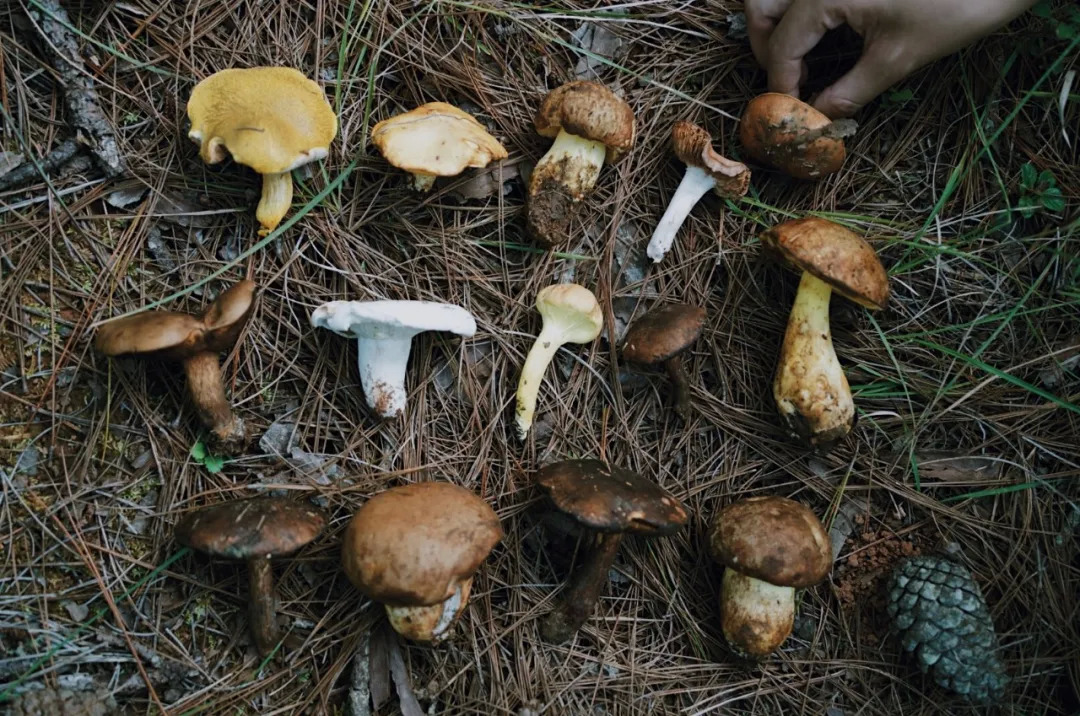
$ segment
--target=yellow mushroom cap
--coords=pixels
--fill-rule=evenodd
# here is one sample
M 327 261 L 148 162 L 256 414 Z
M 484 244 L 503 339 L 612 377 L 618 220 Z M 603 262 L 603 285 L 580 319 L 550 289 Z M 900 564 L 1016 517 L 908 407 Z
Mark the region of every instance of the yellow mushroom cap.
M 191 127 L 189 137 L 199 143 L 201 157 L 210 164 L 222 161 L 228 152 L 236 162 L 250 167 L 260 174 L 278 174 L 327 156 L 330 143 L 337 134 L 337 119 L 320 86 L 295 69 L 282 67 L 257 67 L 246 69 L 228 69 L 216 73 L 198 83 L 193 90 L 187 106 Z
M 439 176 L 456 176 L 466 168 L 483 168 L 493 160 L 507 158 L 507 151 L 473 116 L 447 103 L 432 101 L 409 112 L 391 117 L 376 124 L 372 132 L 372 141 L 390 164 L 407 172 Z

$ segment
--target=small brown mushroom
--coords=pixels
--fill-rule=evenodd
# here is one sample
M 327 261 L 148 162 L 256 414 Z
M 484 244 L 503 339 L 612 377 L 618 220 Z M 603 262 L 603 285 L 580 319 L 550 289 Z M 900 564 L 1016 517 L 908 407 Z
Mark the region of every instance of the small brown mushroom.
M 740 142 L 750 156 L 761 163 L 777 168 L 791 176 L 800 179 L 817 179 L 839 170 L 847 156 L 843 138 L 853 134 L 857 124 L 851 119 L 832 120 L 811 106 L 787 94 L 765 93 L 750 101 L 740 121 Z
M 674 304 L 652 310 L 634 322 L 627 332 L 622 351 L 624 358 L 642 365 L 655 365 L 663 362 L 676 389 L 676 412 L 685 419 L 689 414 L 689 386 L 681 355 L 699 338 L 705 318 L 705 309 L 685 304 Z
M 780 646 L 792 630 L 795 610 L 795 589 L 814 586 L 826 577 L 831 567 L 832 551 L 829 535 L 813 512 L 800 503 L 776 495 L 744 499 L 729 505 L 718 513 L 710 533 L 710 549 L 714 559 L 725 565 L 720 598 L 722 627 L 726 639 L 738 655 L 756 660 L 764 658 Z
M 262 497 L 252 499 L 232 501 L 206 507 L 186 514 L 175 527 L 177 542 L 215 557 L 247 561 L 250 573 L 249 617 L 251 630 L 259 653 L 264 656 L 270 653 L 279 641 L 279 629 L 276 621 L 277 597 L 270 559 L 289 555 L 314 540 L 326 526 L 325 514 L 315 508 L 289 499 L 277 497 Z
M 426 482 L 392 488 L 369 499 L 352 518 L 346 531 L 342 551 L 342 564 L 347 577 L 366 596 L 383 604 L 391 624 L 402 636 L 416 641 L 437 643 L 446 638 L 467 604 L 475 572 L 504 534 L 497 516 L 487 503 L 469 490 L 445 482 Z
M 106 356 L 136 355 L 152 361 L 180 362 L 184 367 L 191 398 L 204 425 L 210 429 L 215 445 L 229 452 L 239 449 L 246 439 L 243 421 L 233 414 L 224 390 L 218 354 L 232 349 L 252 312 L 256 286 L 252 281 L 243 280 L 221 293 L 200 318 L 179 312 L 151 311 L 108 322 L 99 328 L 95 340 L 95 347 Z
M 547 641 L 559 643 L 571 638 L 593 612 L 601 592 L 608 581 L 608 575 L 624 533 L 648 536 L 667 536 L 679 530 L 688 519 L 686 509 L 673 495 L 636 473 L 595 460 L 568 460 L 544 466 L 536 475 L 536 482 L 557 509 L 571 517 L 583 527 L 596 533 L 596 544 L 579 568 L 562 596 L 560 605 L 544 619 L 540 630 Z

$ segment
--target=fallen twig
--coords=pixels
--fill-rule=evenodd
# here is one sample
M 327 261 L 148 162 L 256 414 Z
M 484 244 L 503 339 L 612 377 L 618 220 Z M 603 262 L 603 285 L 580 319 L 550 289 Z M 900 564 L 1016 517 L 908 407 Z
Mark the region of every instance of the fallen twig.
M 0 191 L 30 182 L 43 173 L 48 174 L 54 172 L 69 161 L 79 150 L 78 144 L 73 140 L 68 139 L 57 146 L 39 161 L 25 161 L 10 171 L 0 176 Z

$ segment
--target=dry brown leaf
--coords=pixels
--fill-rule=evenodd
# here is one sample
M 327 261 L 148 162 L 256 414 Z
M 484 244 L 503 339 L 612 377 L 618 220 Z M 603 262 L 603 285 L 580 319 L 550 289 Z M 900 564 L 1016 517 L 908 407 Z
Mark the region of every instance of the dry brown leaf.
M 924 479 L 939 480 L 949 482 L 992 482 L 1000 477 L 1002 464 L 999 460 L 984 456 L 961 454 L 951 451 L 927 450 L 918 452 L 915 456 L 920 475 Z

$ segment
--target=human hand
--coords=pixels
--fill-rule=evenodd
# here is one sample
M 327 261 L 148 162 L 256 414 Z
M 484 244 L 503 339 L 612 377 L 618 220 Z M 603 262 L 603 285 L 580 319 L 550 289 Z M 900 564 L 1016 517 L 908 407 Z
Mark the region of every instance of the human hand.
M 813 104 L 820 111 L 832 118 L 850 116 L 886 89 L 920 67 L 959 49 L 1004 25 L 1034 4 L 1032 0 L 744 0 L 748 31 L 755 57 L 768 73 L 768 84 L 771 91 L 797 95 L 806 73 L 805 55 L 816 46 L 826 31 L 846 23 L 864 39 L 863 54 L 850 71 L 820 93 Z

